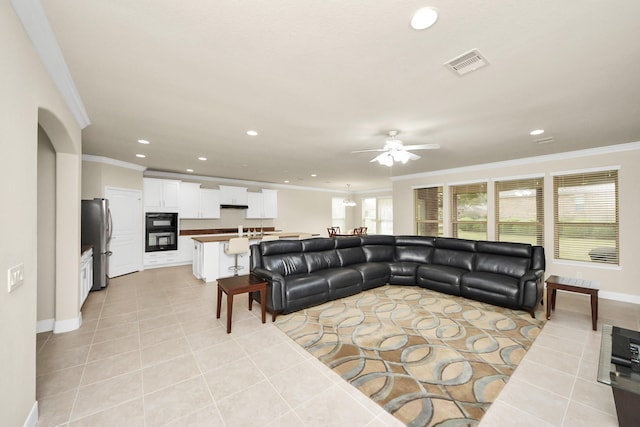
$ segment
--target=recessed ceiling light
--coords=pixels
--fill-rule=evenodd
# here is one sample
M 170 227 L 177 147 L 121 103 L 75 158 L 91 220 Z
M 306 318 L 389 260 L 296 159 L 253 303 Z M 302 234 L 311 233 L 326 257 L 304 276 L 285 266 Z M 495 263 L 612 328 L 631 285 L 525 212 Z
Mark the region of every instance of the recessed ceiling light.
M 192 169 L 186 169 L 186 171 L 190 173 L 194 172 L 194 170 Z
M 542 129 L 538 129 L 530 132 L 530 133 L 531 136 L 535 136 L 543 134 L 545 131 Z
M 202 161 L 206 161 L 207 159 L 206 157 L 200 156 L 202 157 L 198 157 L 198 160 Z
M 146 155 L 142 154 L 136 154 L 136 157 L 141 158 L 146 158 Z
M 139 138 L 138 143 L 148 145 L 146 144 L 150 144 L 150 141 L 142 139 L 140 139 Z
M 424 7 L 415 12 L 411 20 L 411 27 L 416 30 L 423 30 L 428 28 L 434 25 L 438 18 L 438 14 L 437 10 L 431 7 Z
M 311 177 L 317 177 L 317 174 L 311 174 Z
M 259 133 L 253 130 L 248 130 L 246 133 L 247 135 L 252 136 L 257 136 L 258 134 Z
M 284 183 L 288 183 L 291 181 L 288 180 L 284 180 Z

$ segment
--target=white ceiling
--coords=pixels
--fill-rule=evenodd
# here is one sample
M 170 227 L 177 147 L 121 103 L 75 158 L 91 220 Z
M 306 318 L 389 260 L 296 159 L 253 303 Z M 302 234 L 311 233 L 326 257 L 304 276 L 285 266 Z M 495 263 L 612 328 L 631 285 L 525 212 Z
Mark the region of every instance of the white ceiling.
M 202 175 L 331 188 L 343 190 L 348 182 L 354 191 L 390 187 L 389 177 L 637 141 L 640 141 L 640 1 L 552 0 L 523 1 L 503 0 L 470 1 L 328 0 L 210 1 L 140 0 L 41 0 L 92 123 L 83 132 L 84 153 L 140 164 L 151 169 L 184 173 L 187 167 Z M 405 144 L 438 143 L 441 150 L 416 152 L 423 158 L 390 168 L 369 162 L 377 153 L 350 154 L 354 150 L 383 147 L 386 131 L 398 129 Z M 460 78 L 442 64 L 476 47 L 491 64 Z M 415 31 L 408 26 L 412 13 L 424 5 L 438 8 L 440 19 L 429 30 Z M 542 127 L 556 142 L 536 145 L 528 131 Z M 139 137 L 152 141 L 147 147 L 136 143 Z M 255 138 L 245 135 L 250 128 L 260 132 Z M 146 153 L 146 159 L 135 158 L 136 153 Z M 206 163 L 196 159 L 206 155 Z

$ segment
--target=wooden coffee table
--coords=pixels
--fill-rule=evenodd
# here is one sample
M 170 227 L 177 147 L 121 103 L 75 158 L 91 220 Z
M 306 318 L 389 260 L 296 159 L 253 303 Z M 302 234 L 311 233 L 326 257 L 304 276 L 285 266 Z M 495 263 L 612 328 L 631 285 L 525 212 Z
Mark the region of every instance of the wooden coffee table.
M 599 289 L 598 282 L 552 275 L 546 279 L 547 289 L 547 297 L 546 318 L 550 319 L 551 310 L 555 310 L 556 292 L 558 290 L 580 293 L 590 295 L 591 301 L 592 327 L 593 331 L 597 330 L 598 308 L 598 293 Z
M 245 293 L 249 293 L 249 310 L 252 310 L 253 298 L 253 292 L 260 292 L 260 296 L 262 316 L 262 323 L 265 323 L 266 315 L 266 288 L 267 282 L 251 274 L 218 279 L 217 300 L 217 309 L 216 316 L 219 320 L 221 313 L 221 300 L 223 291 L 227 296 L 227 333 L 231 333 L 231 328 L 233 301 L 234 295 Z

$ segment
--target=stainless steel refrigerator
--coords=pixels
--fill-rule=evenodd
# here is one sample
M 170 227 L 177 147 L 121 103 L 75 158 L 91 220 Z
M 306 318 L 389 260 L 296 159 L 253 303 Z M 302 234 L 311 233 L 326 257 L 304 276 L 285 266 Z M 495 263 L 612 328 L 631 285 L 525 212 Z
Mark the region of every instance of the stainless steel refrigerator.
M 96 198 L 92 200 L 82 200 L 81 223 L 81 245 L 93 245 L 93 284 L 92 291 L 104 289 L 108 284 L 109 280 L 108 275 L 108 260 L 111 253 L 109 250 L 109 245 L 112 233 L 112 218 L 109 209 L 109 204 L 107 199 Z

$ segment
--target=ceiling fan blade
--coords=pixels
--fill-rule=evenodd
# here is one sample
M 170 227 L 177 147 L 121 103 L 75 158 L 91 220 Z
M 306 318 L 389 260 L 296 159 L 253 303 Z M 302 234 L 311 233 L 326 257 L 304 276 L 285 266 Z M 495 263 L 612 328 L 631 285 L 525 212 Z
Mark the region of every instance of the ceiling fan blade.
M 414 150 L 433 149 L 439 149 L 441 145 L 437 144 L 423 144 L 419 145 L 414 145 L 404 146 L 403 148 L 406 150 Z
M 383 148 L 384 149 L 377 149 L 359 150 L 353 151 L 350 153 L 355 153 L 372 152 L 383 152 L 387 150 Z

